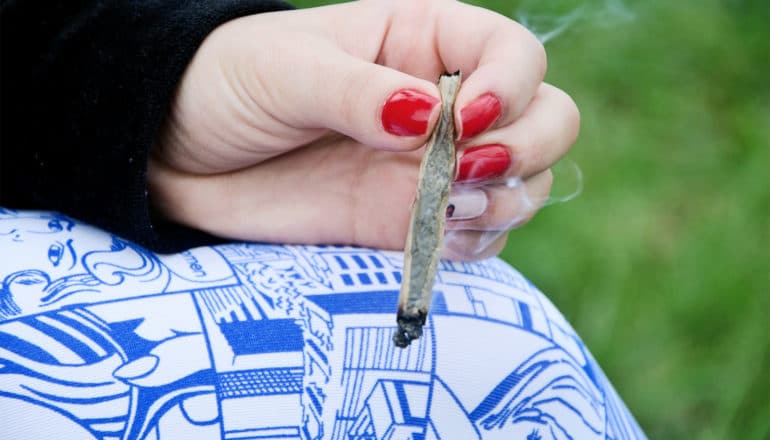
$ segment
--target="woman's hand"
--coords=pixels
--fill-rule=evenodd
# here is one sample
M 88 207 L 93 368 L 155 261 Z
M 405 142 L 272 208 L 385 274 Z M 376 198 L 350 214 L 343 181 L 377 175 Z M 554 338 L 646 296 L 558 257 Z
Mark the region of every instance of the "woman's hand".
M 507 230 L 526 222 L 549 196 L 551 182 L 550 167 L 569 149 L 578 134 L 579 116 L 573 101 L 563 92 L 542 82 L 547 63 L 542 45 L 522 26 L 493 12 L 449 0 L 415 1 L 370 0 L 318 8 L 262 14 L 238 19 L 221 26 L 208 37 L 186 71 L 148 170 L 150 189 L 156 208 L 172 220 L 228 238 L 287 243 L 338 243 L 390 249 L 403 249 L 424 145 L 436 122 L 440 107 L 436 81 L 441 73 L 460 70 L 465 77 L 455 104 L 458 144 L 457 185 L 452 197 L 445 256 L 456 259 L 475 259 L 497 254 L 503 247 Z M 521 179 L 520 186 L 504 185 L 509 178 Z

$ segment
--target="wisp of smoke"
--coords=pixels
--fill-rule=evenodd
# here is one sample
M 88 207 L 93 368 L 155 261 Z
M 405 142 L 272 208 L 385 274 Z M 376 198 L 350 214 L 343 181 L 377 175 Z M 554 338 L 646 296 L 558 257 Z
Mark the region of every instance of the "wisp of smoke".
M 544 44 L 572 29 L 580 27 L 598 26 L 607 27 L 617 26 L 635 20 L 635 15 L 627 5 L 621 0 L 522 0 L 511 16 L 537 36 L 540 41 Z M 532 212 L 545 206 L 567 202 L 580 195 L 583 188 L 583 175 L 578 164 L 570 160 L 562 160 L 551 168 L 553 175 L 553 187 L 550 195 L 543 199 L 537 199 L 529 193 L 523 180 L 517 176 L 500 182 L 509 188 L 508 196 L 509 202 L 519 207 L 519 216 L 510 220 L 510 224 L 496 231 L 483 231 L 474 246 L 476 254 L 482 253 L 508 229 L 517 226 L 528 218 Z M 450 243 L 458 237 L 456 231 L 447 231 L 447 242 Z M 454 191 L 463 189 L 455 187 Z
M 526 27 L 538 37 L 543 44 L 547 43 L 570 29 L 581 26 L 613 26 L 632 21 L 636 16 L 622 0 L 594 0 L 572 1 L 540 0 L 523 0 L 511 14 L 513 18 Z

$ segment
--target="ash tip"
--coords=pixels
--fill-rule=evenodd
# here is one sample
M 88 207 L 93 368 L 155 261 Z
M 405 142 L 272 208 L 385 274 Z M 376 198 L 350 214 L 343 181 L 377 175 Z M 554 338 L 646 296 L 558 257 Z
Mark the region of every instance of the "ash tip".
M 426 311 L 419 310 L 411 312 L 405 312 L 400 309 L 397 318 L 398 328 L 393 336 L 393 341 L 396 346 L 402 348 L 408 347 L 412 341 L 421 337 L 423 333 L 423 327 L 426 321 L 427 313 Z
M 405 328 L 399 324 L 399 328 L 395 332 L 393 336 L 393 341 L 394 345 L 400 348 L 405 348 L 409 346 L 413 340 L 417 339 L 421 336 L 422 332 L 421 328 L 417 329 L 416 331 Z
M 393 334 L 393 342 L 395 346 L 400 348 L 404 348 L 408 347 L 411 343 L 412 339 L 404 332 L 400 329 Z

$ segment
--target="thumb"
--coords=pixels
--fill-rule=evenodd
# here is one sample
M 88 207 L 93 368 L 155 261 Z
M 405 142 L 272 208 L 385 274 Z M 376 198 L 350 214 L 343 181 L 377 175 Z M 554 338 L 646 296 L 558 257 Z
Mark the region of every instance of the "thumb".
M 434 83 L 356 57 L 330 44 L 313 52 L 312 59 L 304 60 L 305 65 L 313 67 L 311 78 L 296 82 L 294 95 L 302 101 L 295 107 L 301 113 L 302 123 L 309 127 L 331 129 L 348 136 L 363 144 L 387 150 L 404 151 L 418 148 L 425 144 L 438 118 L 440 107 L 439 91 Z

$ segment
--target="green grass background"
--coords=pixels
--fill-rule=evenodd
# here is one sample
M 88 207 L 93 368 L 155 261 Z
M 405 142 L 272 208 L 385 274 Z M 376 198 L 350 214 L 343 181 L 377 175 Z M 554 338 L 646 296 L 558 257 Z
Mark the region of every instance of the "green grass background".
M 582 4 L 583 19 L 546 45 L 549 55 L 548 81 L 571 93 L 582 111 L 582 133 L 569 158 L 582 168 L 585 188 L 579 199 L 545 208 L 529 225 L 511 234 L 503 256 L 542 289 L 573 324 L 651 439 L 770 439 L 770 3 L 765 0 L 657 0 L 624 2 L 634 19 L 611 13 L 614 1 L 527 0 L 525 6 L 513 0 L 473 0 L 477 4 L 512 17 L 520 10 L 567 12 Z M 333 1 L 296 1 L 297 6 L 310 6 Z

